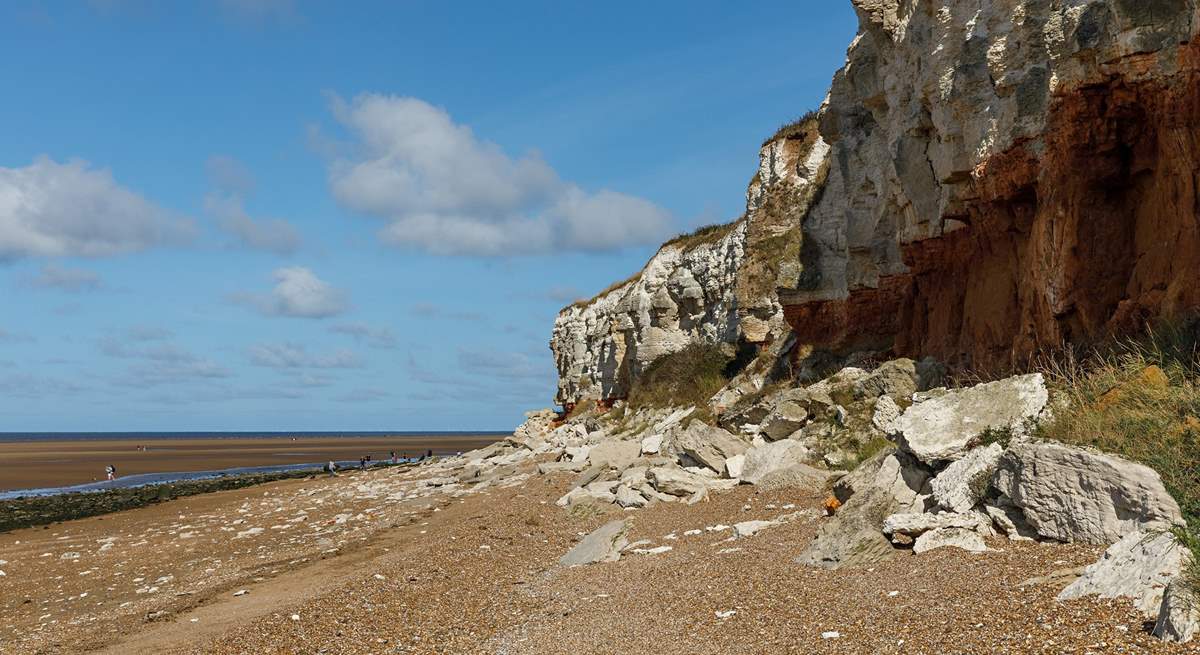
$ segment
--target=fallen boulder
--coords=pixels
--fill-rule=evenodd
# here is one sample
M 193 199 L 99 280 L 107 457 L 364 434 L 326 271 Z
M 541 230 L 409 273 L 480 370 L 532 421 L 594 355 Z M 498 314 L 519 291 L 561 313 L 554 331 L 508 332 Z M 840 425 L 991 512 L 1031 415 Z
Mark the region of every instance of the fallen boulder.
M 1165 529 L 1183 524 L 1180 508 L 1164 487 L 1159 475 L 1149 467 L 1111 455 L 1055 443 L 1025 441 L 1013 445 L 1002 456 L 992 484 L 1016 506 L 1023 510 L 1026 519 L 1040 536 L 1065 542 L 1111 544 L 1136 529 Z
M 797 431 L 803 428 L 809 416 L 807 408 L 800 402 L 788 396 L 784 396 L 774 405 L 761 424 L 761 434 L 772 440 L 778 440 L 785 439 Z M 793 393 L 804 393 L 804 390 L 789 390 Z
M 559 560 L 560 565 L 569 567 L 585 565 L 600 562 L 614 562 L 620 559 L 621 550 L 627 545 L 626 534 L 628 530 L 628 522 L 623 520 L 617 520 L 608 523 L 589 534 Z
M 998 466 L 1004 448 L 999 444 L 992 444 L 988 446 L 974 449 L 961 459 L 951 463 L 932 480 L 931 487 L 935 501 L 942 507 L 953 512 L 967 512 L 981 500 L 986 492 L 992 477 Z
M 756 484 L 770 473 L 799 464 L 804 464 L 810 455 L 810 450 L 798 441 L 787 439 L 755 446 L 745 451 L 745 459 L 742 470 L 741 481 L 751 484 Z
M 863 379 L 855 385 L 856 396 L 863 398 L 875 398 L 885 396 L 896 398 L 909 398 L 916 392 L 918 379 L 916 364 L 910 359 L 902 358 L 883 363 Z
M 632 464 L 641 455 L 641 443 L 637 441 L 631 441 L 611 439 L 607 439 L 591 447 L 587 457 L 592 466 L 612 468 L 623 470 Z
M 980 514 L 972 512 L 964 513 L 947 512 L 937 513 L 898 513 L 887 516 L 882 523 L 882 533 L 890 538 L 899 535 L 917 537 L 927 532 L 951 528 L 990 532 L 990 519 Z
M 841 470 L 820 469 L 804 464 L 795 464 L 789 467 L 774 470 L 761 477 L 755 485 L 760 488 L 766 490 L 792 489 L 816 493 L 826 491 L 830 486 L 830 481 L 837 479 L 845 475 L 847 471 Z
M 719 481 L 685 470 L 672 467 L 656 467 L 648 470 L 646 476 L 650 482 L 659 492 L 673 496 L 688 497 L 707 491 L 712 484 Z
M 675 436 L 675 448 L 701 464 L 719 473 L 724 473 L 726 459 L 743 453 L 748 449 L 748 444 L 722 428 L 714 427 L 694 419 L 686 428 Z
M 979 533 L 971 529 L 959 527 L 946 527 L 931 530 L 920 535 L 913 544 L 913 553 L 919 554 L 943 547 L 952 547 L 976 553 L 986 552 L 988 549 Z
M 1041 373 L 1034 373 L 978 385 L 967 389 L 948 391 L 938 395 L 917 394 L 917 400 L 891 425 L 898 435 L 901 447 L 927 464 L 959 459 L 978 442 L 987 430 L 1020 430 L 1024 422 L 1039 415 L 1047 403 L 1048 395 Z
M 1180 574 L 1187 552 L 1172 534 L 1166 532 L 1152 533 L 1135 530 L 1108 548 L 1099 561 L 1087 567 L 1082 576 L 1059 593 L 1058 600 L 1068 600 L 1094 595 L 1104 598 L 1131 598 L 1135 607 L 1148 617 L 1156 617 L 1163 603 L 1163 595 L 1169 583 Z
M 1156 637 L 1168 641 L 1180 643 L 1188 643 L 1200 635 L 1200 600 L 1196 599 L 1195 592 L 1184 589 L 1184 583 L 1179 579 L 1169 585 L 1163 596 L 1163 600 L 1153 633 Z

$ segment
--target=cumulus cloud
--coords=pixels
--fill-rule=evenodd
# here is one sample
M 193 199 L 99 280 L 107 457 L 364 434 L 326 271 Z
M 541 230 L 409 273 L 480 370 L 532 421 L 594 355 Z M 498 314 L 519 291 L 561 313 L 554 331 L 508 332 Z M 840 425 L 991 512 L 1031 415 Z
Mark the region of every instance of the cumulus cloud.
M 385 326 L 374 326 L 360 322 L 356 323 L 344 323 L 329 327 L 330 332 L 350 336 L 360 343 L 364 343 L 372 348 L 389 349 L 396 347 L 397 343 L 396 337 L 392 330 Z
M 82 159 L 59 163 L 47 157 L 39 157 L 29 166 L 22 168 L 0 168 L 0 260 L 29 256 L 68 256 L 101 257 L 133 252 L 164 244 L 186 241 L 194 235 L 194 229 L 191 223 L 148 201 L 138 194 L 118 184 L 109 170 L 94 168 Z
M 665 210 L 646 200 L 613 191 L 588 192 L 563 179 L 534 152 L 513 159 L 494 144 L 477 137 L 469 127 L 455 123 L 446 111 L 415 98 L 364 94 L 349 102 L 333 99 L 334 117 L 356 138 L 353 156 L 336 157 L 331 163 L 329 175 L 332 192 L 339 203 L 352 210 L 385 218 L 389 223 L 380 233 L 382 239 L 392 244 L 448 255 L 512 255 L 564 250 L 603 251 L 634 244 L 657 243 L 670 232 L 671 218 Z
M 205 196 L 205 210 L 216 219 L 218 226 L 224 231 L 235 237 L 242 246 L 283 255 L 294 253 L 301 245 L 300 233 L 287 220 L 268 218 L 256 219 L 251 217 L 244 208 L 245 198 L 252 193 L 256 185 L 253 176 L 245 166 L 233 158 L 225 156 L 214 156 L 209 159 L 206 166 L 211 185 L 215 188 Z
M 258 366 L 283 369 L 296 368 L 317 368 L 321 369 L 344 368 L 357 368 L 363 365 L 361 359 L 351 351 L 343 349 L 324 354 L 310 353 L 304 345 L 290 342 L 257 344 L 249 349 L 250 362 Z
M 326 318 L 343 313 L 348 307 L 347 294 L 317 277 L 311 270 L 303 267 L 285 267 L 274 270 L 273 277 L 276 283 L 274 289 L 268 294 L 237 294 L 232 297 L 235 302 L 252 306 L 264 315 L 305 318 Z
M 99 275 L 92 271 L 84 269 L 64 267 L 53 263 L 48 263 L 43 266 L 37 275 L 29 279 L 29 285 L 36 288 L 45 289 L 54 289 L 74 293 L 99 290 L 103 286 Z

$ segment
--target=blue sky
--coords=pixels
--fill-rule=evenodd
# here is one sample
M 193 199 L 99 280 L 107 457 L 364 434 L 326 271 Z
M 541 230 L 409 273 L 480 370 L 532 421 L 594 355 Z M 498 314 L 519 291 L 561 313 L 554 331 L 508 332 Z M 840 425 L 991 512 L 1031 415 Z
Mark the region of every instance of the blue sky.
M 0 4 L 0 122 L 0 347 L 0 431 L 508 429 L 528 410 L 551 404 L 555 375 L 547 343 L 557 309 L 637 270 L 665 236 L 740 215 L 760 142 L 780 124 L 819 104 L 856 28 L 849 2 L 476 3 L 388 2 L 325 3 L 277 0 L 15 2 Z

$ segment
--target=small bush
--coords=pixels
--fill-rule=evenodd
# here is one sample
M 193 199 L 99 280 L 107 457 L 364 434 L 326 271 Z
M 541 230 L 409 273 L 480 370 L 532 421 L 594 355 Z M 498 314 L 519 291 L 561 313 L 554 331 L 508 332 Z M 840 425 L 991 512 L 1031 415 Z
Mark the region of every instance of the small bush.
M 661 357 L 650 364 L 635 381 L 630 391 L 628 405 L 633 410 L 645 407 L 665 407 L 694 405 L 697 409 L 697 418 L 711 419 L 707 402 L 731 379 L 729 368 L 734 358 L 718 345 L 706 344 L 692 344 L 680 351 Z
M 1054 419 L 1036 429 L 1037 436 L 1068 443 L 1092 446 L 1145 464 L 1158 471 L 1165 485 L 1180 506 L 1188 526 L 1177 531 L 1177 537 L 1197 555 L 1185 577 L 1193 594 L 1200 591 L 1200 357 L 1200 322 L 1193 320 L 1160 326 L 1137 339 L 1125 340 L 1084 355 L 1069 354 L 1046 366 L 1048 383 L 1066 403 L 1054 410 Z

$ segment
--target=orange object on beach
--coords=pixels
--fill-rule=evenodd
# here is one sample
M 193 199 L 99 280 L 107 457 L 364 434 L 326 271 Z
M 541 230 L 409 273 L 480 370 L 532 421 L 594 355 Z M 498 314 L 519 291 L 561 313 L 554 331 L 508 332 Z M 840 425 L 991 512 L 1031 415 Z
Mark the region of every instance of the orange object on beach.
M 838 500 L 836 496 L 830 496 L 824 501 L 823 506 L 827 515 L 831 516 L 835 514 L 837 510 L 841 507 L 842 503 Z

